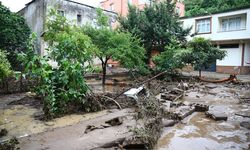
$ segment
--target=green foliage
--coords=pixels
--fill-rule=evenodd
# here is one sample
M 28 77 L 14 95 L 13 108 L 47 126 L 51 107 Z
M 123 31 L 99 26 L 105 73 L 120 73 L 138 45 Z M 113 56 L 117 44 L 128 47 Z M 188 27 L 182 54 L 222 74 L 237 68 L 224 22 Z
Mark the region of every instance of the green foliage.
M 87 26 L 83 27 L 83 32 L 89 36 L 96 47 L 95 56 L 99 58 L 102 63 L 103 75 L 103 84 L 105 84 L 106 69 L 108 60 L 112 59 L 114 60 L 118 60 L 123 67 L 130 69 L 141 70 L 145 70 L 146 66 L 143 60 L 145 57 L 145 53 L 144 49 L 140 46 L 140 40 L 132 36 L 130 33 L 126 32 L 122 32 L 118 30 L 111 29 L 108 25 L 107 21 L 107 17 L 103 13 L 98 11 L 97 10 L 98 18 L 98 24 L 99 26 L 95 28 L 90 26 Z
M 165 70 L 169 70 L 171 71 L 175 69 L 180 68 L 180 69 L 186 64 L 191 64 L 196 68 L 200 70 L 203 68 L 207 68 L 212 64 L 218 59 L 220 60 L 224 58 L 226 55 L 226 51 L 218 49 L 218 48 L 213 46 L 210 40 L 204 38 L 198 37 L 200 38 L 194 38 L 192 41 L 188 42 L 186 47 L 183 47 L 175 42 L 172 43 L 175 43 L 171 45 L 167 47 L 166 46 L 167 51 L 162 53 L 158 56 L 156 56 L 155 60 L 154 60 L 157 66 L 157 69 L 162 71 Z
M 199 15 L 208 14 L 212 13 L 221 12 L 232 9 L 243 8 L 250 7 L 250 1 L 248 0 L 185 0 L 184 2 L 186 11 L 185 16 L 195 16 Z
M 226 56 L 226 52 L 225 50 L 221 50 L 214 46 L 212 44 L 210 40 L 203 38 L 199 37 L 194 39 L 188 43 L 188 47 L 193 51 L 183 53 L 184 56 L 183 59 L 184 62 L 191 63 L 195 68 L 200 69 L 204 67 L 205 68 L 207 68 L 218 59 L 221 60 Z
M 0 48 L 0 80 L 1 80 L 7 77 L 12 73 L 10 64 L 7 58 L 7 54 L 4 50 L 3 52 Z
M 49 43 L 49 48 L 47 49 L 49 53 L 49 57 L 41 57 L 34 53 L 33 43 L 34 41 L 34 35 L 29 45 L 28 53 L 22 53 L 20 56 L 26 69 L 27 74 L 31 77 L 39 81 L 39 86 L 35 90 L 36 93 L 44 99 L 44 110 L 47 117 L 54 117 L 61 113 L 66 113 L 69 108 L 68 107 L 69 104 L 73 104 L 86 111 L 90 111 L 94 104 L 91 107 L 89 102 L 86 98 L 88 87 L 84 78 L 86 70 L 84 63 L 92 59 L 93 46 L 89 37 L 80 32 L 79 28 L 75 26 L 71 26 L 66 20 L 65 18 L 55 13 L 55 11 L 51 11 L 50 16 L 47 23 L 47 30 L 44 36 L 45 40 Z M 53 60 L 58 64 L 54 68 L 48 63 L 48 60 Z
M 156 65 L 156 70 L 161 72 L 167 70 L 172 73 L 178 68 L 182 68 L 185 64 L 186 63 L 182 62 L 182 58 L 185 51 L 186 52 L 190 50 L 182 47 L 182 45 L 175 40 L 172 40 L 170 45 L 166 46 L 165 48 L 166 50 L 159 55 L 155 56 L 153 59 L 153 60 Z
M 8 53 L 7 57 L 13 69 L 20 69 L 20 65 L 19 67 L 20 62 L 17 61 L 17 53 L 22 52 L 20 51 L 25 51 L 27 47 L 27 38 L 28 40 L 30 34 L 30 30 L 26 23 L 24 18 L 17 14 L 10 11 L 7 7 L 3 6 L 0 1 L 0 49 L 5 49 Z
M 182 43 L 186 41 L 186 37 L 189 33 L 191 29 L 183 29 L 179 20 L 179 16 L 175 12 L 175 3 L 172 3 L 171 0 L 167 0 L 159 3 L 153 3 L 152 5 L 145 7 L 142 11 L 137 8 L 133 6 L 129 6 L 129 12 L 127 17 L 122 17 L 118 20 L 121 24 L 121 28 L 123 31 L 127 31 L 134 35 L 138 36 L 142 40 L 142 44 L 147 51 L 148 60 L 150 57 L 151 51 L 154 49 L 161 51 L 161 52 L 165 50 L 164 48 L 171 43 L 171 39 L 174 38 Z

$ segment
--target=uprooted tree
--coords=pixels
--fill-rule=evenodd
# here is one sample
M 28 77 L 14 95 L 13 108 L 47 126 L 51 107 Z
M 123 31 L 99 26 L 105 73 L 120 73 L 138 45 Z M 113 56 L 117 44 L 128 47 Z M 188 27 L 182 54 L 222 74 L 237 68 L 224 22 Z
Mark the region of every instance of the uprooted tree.
M 103 13 L 101 9 L 97 9 L 98 18 L 97 19 L 97 27 L 87 26 L 83 27 L 83 32 L 88 35 L 91 39 L 96 48 L 95 55 L 98 59 L 99 58 L 102 63 L 102 74 L 103 72 L 102 82 L 103 86 L 105 84 L 107 63 L 110 59 L 119 61 L 119 62 L 123 67 L 139 71 L 144 71 L 146 70 L 146 66 L 143 60 L 145 59 L 145 50 L 140 45 L 140 40 L 131 34 L 127 32 L 123 32 L 111 28 L 108 23 L 108 17 Z
M 149 60 L 151 56 L 151 50 L 157 50 L 161 52 L 166 51 L 165 47 L 171 43 L 171 39 L 174 38 L 181 42 L 186 42 L 186 37 L 189 33 L 191 28 L 183 29 L 178 15 L 175 11 L 175 3 L 172 2 L 172 0 L 165 0 L 162 2 L 152 2 L 152 4 L 145 7 L 142 11 L 134 6 L 129 6 L 129 14 L 125 17 L 121 17 L 119 20 L 122 30 L 127 31 L 137 36 L 141 39 L 143 45 L 147 52 L 147 60 Z
M 226 56 L 226 52 L 225 50 L 221 50 L 214 46 L 209 39 L 198 37 L 199 38 L 195 38 L 187 43 L 186 45 L 182 45 L 173 40 L 172 44 L 166 47 L 167 50 L 154 58 L 154 62 L 156 63 L 157 69 L 162 71 L 165 70 L 173 71 L 173 70 L 178 68 L 180 69 L 186 65 L 186 64 L 190 64 L 194 66 L 194 68 L 198 69 L 199 71 L 199 77 L 201 77 L 201 69 L 210 67 L 217 59 L 221 60 Z

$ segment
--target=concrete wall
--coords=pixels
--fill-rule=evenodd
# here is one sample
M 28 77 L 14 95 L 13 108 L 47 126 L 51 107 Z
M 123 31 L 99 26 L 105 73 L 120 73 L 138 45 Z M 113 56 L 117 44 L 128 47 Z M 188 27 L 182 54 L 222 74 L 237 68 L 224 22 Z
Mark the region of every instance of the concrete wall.
M 26 7 L 19 12 L 22 16 L 23 15 L 29 27 L 31 28 L 32 32 L 36 33 L 38 38 L 36 43 L 36 48 L 38 53 L 41 54 L 41 42 L 40 44 L 41 39 L 40 37 L 44 30 L 44 18 L 46 17 L 44 11 L 45 11 L 44 0 L 33 0 L 35 1 L 27 5 L 27 7 Z
M 96 12 L 96 8 L 82 4 L 70 1 L 62 0 L 46 0 L 47 4 L 46 3 L 47 9 L 46 14 L 48 15 L 49 10 L 52 8 L 56 8 L 56 9 L 64 11 L 65 15 L 66 18 L 72 23 L 77 24 L 77 15 L 81 15 L 82 20 L 81 25 L 89 24 L 94 25 L 96 21 L 97 17 Z M 115 13 L 107 11 L 104 11 L 104 12 L 109 18 L 110 23 L 113 22 L 115 22 L 117 16 Z

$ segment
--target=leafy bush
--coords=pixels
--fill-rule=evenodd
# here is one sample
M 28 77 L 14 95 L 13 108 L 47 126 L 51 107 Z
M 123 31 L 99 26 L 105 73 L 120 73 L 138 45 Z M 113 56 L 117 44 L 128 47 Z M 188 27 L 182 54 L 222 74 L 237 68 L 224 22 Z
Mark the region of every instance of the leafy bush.
M 27 47 L 27 38 L 28 40 L 30 34 L 30 30 L 23 17 L 16 13 L 11 12 L 8 8 L 1 4 L 1 1 L 0 4 L 0 49 L 5 49 L 8 53 L 7 57 L 13 69 L 17 70 L 21 69 L 20 68 L 19 64 L 21 63 L 17 60 L 17 53 L 22 52 L 20 51 L 25 51 Z
M 11 70 L 11 66 L 8 60 L 7 59 L 7 53 L 4 51 L 0 50 L 0 81 L 5 78 L 9 76 L 9 74 L 10 76 L 12 72 Z

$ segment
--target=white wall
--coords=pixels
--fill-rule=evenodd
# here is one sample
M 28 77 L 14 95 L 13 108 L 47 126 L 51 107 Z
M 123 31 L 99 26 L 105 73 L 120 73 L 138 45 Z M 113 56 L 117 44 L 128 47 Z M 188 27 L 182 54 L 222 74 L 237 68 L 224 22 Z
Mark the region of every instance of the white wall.
M 222 50 L 226 50 L 227 52 L 227 56 L 222 60 L 217 60 L 216 65 L 219 66 L 241 66 L 242 50 L 242 45 L 240 45 L 239 48 L 226 48 Z
M 247 9 L 246 9 L 235 11 L 222 13 L 218 14 L 214 14 L 205 16 L 195 17 L 181 19 L 182 22 L 183 20 L 183 27 L 186 28 L 187 28 L 192 26 L 191 34 L 194 34 L 195 32 L 195 20 L 198 19 L 207 18 L 212 17 L 212 22 L 211 20 L 212 26 L 211 31 L 213 31 L 209 34 L 200 34 L 195 36 L 197 37 L 201 37 L 208 38 L 214 41 L 232 40 L 245 39 L 250 39 L 250 8 Z M 241 14 L 245 14 L 243 13 L 247 13 L 246 24 L 246 29 L 242 30 L 234 31 L 221 32 L 220 29 L 220 22 L 219 24 L 220 17 L 224 17 L 236 15 Z M 189 35 L 188 40 L 190 40 L 194 37 L 190 37 Z

